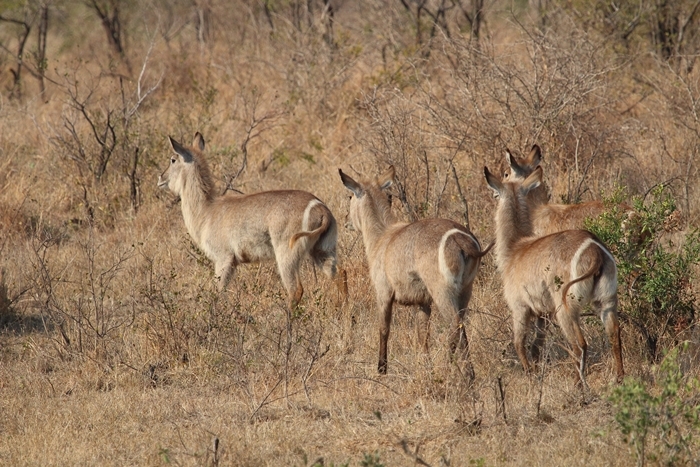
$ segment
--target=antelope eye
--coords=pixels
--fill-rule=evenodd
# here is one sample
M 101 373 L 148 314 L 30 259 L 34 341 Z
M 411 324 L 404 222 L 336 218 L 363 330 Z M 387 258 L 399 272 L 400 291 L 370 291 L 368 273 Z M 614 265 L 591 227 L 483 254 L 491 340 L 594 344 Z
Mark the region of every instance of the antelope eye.
M 171 162 L 173 165 L 176 161 L 176 158 L 172 157 L 174 158 L 171 158 Z

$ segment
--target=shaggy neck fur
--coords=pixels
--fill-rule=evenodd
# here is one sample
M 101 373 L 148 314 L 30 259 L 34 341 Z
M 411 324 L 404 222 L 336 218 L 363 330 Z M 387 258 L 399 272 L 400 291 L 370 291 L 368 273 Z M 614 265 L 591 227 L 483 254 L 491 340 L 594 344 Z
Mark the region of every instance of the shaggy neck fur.
M 194 158 L 193 162 L 185 166 L 181 174 L 181 188 L 180 193 L 183 217 L 188 231 L 195 240 L 199 243 L 199 233 L 204 218 L 203 213 L 216 197 L 214 193 L 214 184 L 209 167 L 205 159 L 199 154 L 193 154 Z
M 533 228 L 528 205 L 522 192 L 516 188 L 515 184 L 505 184 L 503 191 L 500 195 L 495 221 L 496 221 L 496 258 L 498 267 L 502 269 L 507 259 L 511 257 L 515 244 L 520 240 L 524 238 L 533 236 Z
M 359 229 L 362 233 L 368 257 L 372 257 L 371 253 L 379 239 L 383 235 L 387 228 L 396 222 L 395 218 L 391 212 L 391 207 L 386 196 L 379 187 L 370 186 L 365 188 L 364 199 L 358 199 L 356 218 L 352 222 L 358 221 L 359 225 Z

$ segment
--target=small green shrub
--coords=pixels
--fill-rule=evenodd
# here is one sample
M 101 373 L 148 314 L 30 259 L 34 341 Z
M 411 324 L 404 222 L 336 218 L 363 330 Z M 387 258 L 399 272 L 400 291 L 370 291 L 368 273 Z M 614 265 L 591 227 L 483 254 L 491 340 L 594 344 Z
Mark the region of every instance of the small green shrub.
M 624 190 L 618 190 L 605 200 L 607 210 L 600 217 L 586 221 L 585 226 L 605 243 L 616 258 L 617 263 L 621 313 L 643 337 L 650 361 L 657 362 L 664 344 L 663 340 L 671 340 L 671 346 L 679 339 L 679 335 L 690 327 L 695 320 L 694 266 L 700 259 L 700 233 L 696 230 L 687 233 L 680 247 L 664 237 L 678 227 L 679 216 L 674 199 L 668 189 L 661 185 L 651 192 L 651 200 L 645 203 L 641 198 L 633 199 L 633 212 L 620 202 L 624 197 Z
M 380 457 L 378 453 L 364 453 L 364 458 L 360 462 L 360 467 L 385 467 L 380 461 Z
M 630 378 L 614 390 L 610 399 L 616 410 L 615 419 L 624 441 L 632 446 L 639 466 L 643 466 L 647 460 L 663 465 L 698 465 L 700 450 L 700 401 L 697 396 L 700 386 L 696 378 L 684 378 L 678 362 L 678 348 L 668 353 L 657 370 L 657 386 L 660 391 L 656 396 L 640 381 Z

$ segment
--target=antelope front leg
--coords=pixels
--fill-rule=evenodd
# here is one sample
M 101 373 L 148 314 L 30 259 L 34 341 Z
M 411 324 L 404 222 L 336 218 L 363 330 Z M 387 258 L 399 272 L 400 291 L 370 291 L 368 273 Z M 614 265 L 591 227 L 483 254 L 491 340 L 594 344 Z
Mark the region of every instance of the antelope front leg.
M 231 256 L 226 258 L 222 261 L 217 261 L 215 264 L 215 275 L 218 279 L 218 287 L 219 293 L 223 291 L 233 276 L 235 272 L 236 266 L 235 257 Z
M 347 300 L 348 296 L 348 281 L 347 272 L 344 268 L 340 268 L 337 273 L 334 279 L 334 283 L 338 293 L 336 301 L 336 307 L 338 308 L 342 307 Z
M 535 338 L 532 343 L 531 348 L 531 355 L 535 366 L 540 361 L 541 355 L 541 350 L 545 340 L 547 325 L 545 318 L 540 316 L 536 318 L 535 325 Z
M 608 332 L 612 347 L 612 351 L 614 356 L 616 368 L 616 382 L 621 384 L 625 376 L 623 365 L 622 352 L 621 337 L 619 323 L 615 315 L 613 323 L 609 327 L 606 323 L 606 328 L 611 328 Z
M 380 321 L 379 338 L 379 351 L 378 374 L 387 374 L 387 346 L 392 317 L 393 295 L 387 299 L 381 300 L 379 302 Z

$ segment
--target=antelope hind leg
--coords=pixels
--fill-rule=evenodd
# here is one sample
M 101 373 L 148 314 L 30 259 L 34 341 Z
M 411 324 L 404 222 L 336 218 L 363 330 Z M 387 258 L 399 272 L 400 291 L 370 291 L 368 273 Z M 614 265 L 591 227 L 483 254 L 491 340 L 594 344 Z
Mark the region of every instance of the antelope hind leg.
M 379 301 L 380 322 L 379 337 L 379 349 L 378 372 L 380 374 L 387 374 L 388 344 L 388 340 L 392 318 L 393 298 L 392 296 L 387 299 Z
M 427 353 L 428 351 L 428 346 L 430 331 L 430 324 L 431 308 L 430 304 L 421 305 L 416 326 L 417 334 L 419 342 L 423 349 Z
M 612 352 L 615 361 L 616 379 L 617 383 L 621 383 L 624 377 L 620 328 L 617 310 L 617 299 L 608 303 L 595 304 L 599 311 L 611 344 Z
M 513 311 L 513 323 L 514 345 L 517 354 L 525 372 L 529 374 L 532 370 L 525 347 L 525 341 L 529 327 L 531 318 L 531 311 L 527 308 L 524 307 Z

